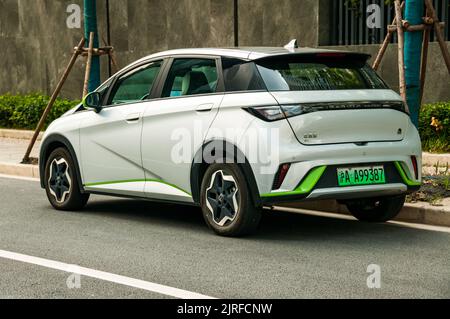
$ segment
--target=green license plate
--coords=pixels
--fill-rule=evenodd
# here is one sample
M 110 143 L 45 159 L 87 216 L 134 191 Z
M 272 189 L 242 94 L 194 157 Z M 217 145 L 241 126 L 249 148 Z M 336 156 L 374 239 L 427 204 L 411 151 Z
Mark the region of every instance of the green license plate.
M 337 170 L 338 182 L 339 186 L 367 185 L 376 184 L 383 184 L 386 182 L 385 179 L 384 166 L 369 166 L 367 167 L 358 167 L 338 168 Z

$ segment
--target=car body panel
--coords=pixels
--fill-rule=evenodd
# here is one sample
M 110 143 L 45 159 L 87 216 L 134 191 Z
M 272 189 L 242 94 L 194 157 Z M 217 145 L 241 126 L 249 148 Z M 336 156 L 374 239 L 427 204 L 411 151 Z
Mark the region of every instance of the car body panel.
M 145 180 L 145 175 L 142 167 L 141 146 L 142 122 L 142 116 L 147 106 L 148 102 L 118 105 L 113 107 L 106 107 L 100 113 L 92 112 L 85 112 L 85 116 L 80 125 L 80 162 L 83 170 L 84 186 L 91 188 L 100 188 L 104 191 L 109 190 L 115 194 L 118 188 L 113 184 L 121 183 L 121 187 L 126 190 L 129 194 L 137 195 L 142 193 L 144 189 L 123 181 L 138 180 Z M 102 182 L 101 186 L 97 185 Z
M 150 180 L 158 179 L 175 185 L 186 192 L 191 194 L 190 185 L 190 173 L 191 163 L 196 151 L 202 146 L 210 126 L 218 112 L 219 106 L 223 98 L 223 94 L 213 94 L 215 95 L 161 99 L 149 102 L 143 117 L 142 148 L 142 161 L 145 174 L 145 179 Z M 155 186 L 151 183 L 145 186 L 145 196 L 156 198 L 162 197 L 161 192 L 153 192 Z M 192 201 L 192 198 L 181 197 L 182 201 Z

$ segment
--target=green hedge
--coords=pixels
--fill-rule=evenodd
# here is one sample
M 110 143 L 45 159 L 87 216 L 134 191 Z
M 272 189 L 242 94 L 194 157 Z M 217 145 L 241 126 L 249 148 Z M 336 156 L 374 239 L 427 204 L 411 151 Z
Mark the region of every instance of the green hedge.
M 41 94 L 35 93 L 34 94 L 22 95 L 14 95 L 8 94 L 4 95 L 0 95 L 0 127 L 6 128 L 23 129 L 35 129 L 40 118 L 50 98 L 50 97 Z M 54 120 L 78 104 L 81 101 L 74 101 L 63 99 L 57 99 L 47 119 L 44 129 Z
M 419 121 L 420 133 L 424 151 L 443 153 L 450 153 L 450 102 L 437 103 L 424 105 L 421 109 Z M 434 117 L 436 121 L 432 124 Z
M 41 115 L 49 100 L 48 96 L 35 93 L 27 95 L 0 95 L 0 127 L 6 128 L 25 129 L 35 129 Z M 436 152 L 450 152 L 450 102 L 443 102 L 441 103 L 429 104 L 422 107 L 419 121 L 421 138 L 423 142 L 423 147 L 425 151 Z M 45 127 L 54 120 L 79 103 L 81 101 L 74 101 L 62 99 L 57 99 L 47 120 Z M 438 124 L 439 128 L 431 125 L 433 117 L 439 121 L 433 124 Z

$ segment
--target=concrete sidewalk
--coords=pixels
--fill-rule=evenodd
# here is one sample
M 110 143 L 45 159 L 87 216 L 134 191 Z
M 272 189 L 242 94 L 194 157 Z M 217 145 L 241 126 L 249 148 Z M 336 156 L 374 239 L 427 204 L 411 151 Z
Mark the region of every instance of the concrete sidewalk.
M 21 162 L 23 158 L 30 141 L 31 140 L 23 139 L 8 138 L 0 137 L 0 163 L 11 163 L 16 164 Z M 32 151 L 31 156 L 37 158 L 39 153 L 40 141 L 37 141 Z
M 39 178 L 39 171 L 37 165 L 26 165 L 20 164 L 23 158 L 30 141 L 29 139 L 14 138 L 8 137 L 0 137 L 0 174 L 12 175 L 26 177 Z M 31 157 L 38 157 L 39 149 L 40 145 L 40 141 L 37 141 L 31 153 Z M 31 136 L 25 135 L 19 135 L 24 136 L 31 138 Z M 0 132 L 0 136 L 3 136 Z

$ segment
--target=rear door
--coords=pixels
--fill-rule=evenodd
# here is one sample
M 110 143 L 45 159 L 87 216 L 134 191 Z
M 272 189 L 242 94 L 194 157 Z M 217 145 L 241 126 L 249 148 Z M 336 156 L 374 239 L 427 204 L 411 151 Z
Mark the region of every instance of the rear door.
M 288 120 L 297 138 L 302 144 L 313 145 L 357 142 L 390 141 L 398 141 L 403 139 L 409 123 L 409 117 L 404 111 L 404 106 L 399 95 L 389 89 L 386 85 L 366 63 L 367 56 L 358 54 L 330 53 L 295 55 L 268 58 L 256 61 L 258 68 L 268 89 L 281 106 L 288 116 Z
M 145 190 L 147 197 L 159 199 L 192 202 L 190 191 L 190 170 L 195 153 L 201 146 L 223 98 L 223 83 L 219 76 L 220 59 L 213 57 L 181 57 L 173 59 L 170 66 L 166 70 L 165 82 L 160 87 L 160 98 L 148 104 L 145 110 L 143 121 L 142 144 L 142 160 L 146 178 Z

